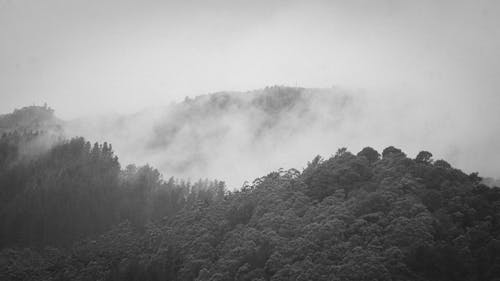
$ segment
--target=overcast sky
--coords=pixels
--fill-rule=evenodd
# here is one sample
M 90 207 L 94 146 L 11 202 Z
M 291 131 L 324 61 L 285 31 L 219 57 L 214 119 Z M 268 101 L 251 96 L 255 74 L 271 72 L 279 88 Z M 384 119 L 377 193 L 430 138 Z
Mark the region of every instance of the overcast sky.
M 181 100 L 185 97 L 225 90 L 250 90 L 276 84 L 309 87 L 336 87 L 364 95 L 365 100 L 359 102 L 362 109 L 358 118 L 350 118 L 351 137 L 342 135 L 334 145 L 351 147 L 357 143 L 376 146 L 380 149 L 387 145 L 396 145 L 411 153 L 426 148 L 469 172 L 479 170 L 483 175 L 500 177 L 500 139 L 500 1 L 352 1 L 228 1 L 34 0 L 0 0 L 0 114 L 27 105 L 48 103 L 63 120 L 112 113 L 128 113 Z
M 110 112 L 133 112 L 145 107 L 177 101 L 185 97 L 221 90 L 247 90 L 275 84 L 296 85 L 308 87 L 329 87 L 333 85 L 379 95 L 387 93 L 418 96 L 441 103 L 454 99 L 453 106 L 470 109 L 471 115 L 497 110 L 500 104 L 498 96 L 500 67 L 500 1 L 208 1 L 142 1 L 0 0 L 0 112 L 8 112 L 17 107 L 46 102 L 63 118 Z

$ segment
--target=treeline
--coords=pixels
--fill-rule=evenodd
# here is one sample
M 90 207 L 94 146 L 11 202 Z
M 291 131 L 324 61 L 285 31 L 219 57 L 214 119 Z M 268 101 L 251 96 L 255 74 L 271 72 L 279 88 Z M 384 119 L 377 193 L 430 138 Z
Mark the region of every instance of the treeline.
M 91 147 L 83 139 L 75 139 L 49 152 L 43 159 L 31 164 L 35 170 L 53 175 L 37 184 L 48 188 L 55 179 L 66 178 L 60 185 L 53 184 L 52 204 L 64 207 L 47 213 L 61 226 L 71 214 L 89 226 L 84 233 L 96 233 L 107 228 L 101 220 L 116 222 L 127 219 L 103 234 L 73 245 L 69 250 L 46 248 L 38 250 L 3 250 L 0 255 L 0 280 L 246 280 L 353 280 L 497 280 L 500 275 L 500 188 L 483 186 L 477 173 L 467 175 L 443 160 L 434 161 L 430 152 L 423 151 L 413 159 L 397 148 L 387 147 L 381 154 L 368 146 L 356 155 L 342 148 L 330 159 L 314 158 L 302 172 L 295 170 L 273 172 L 234 192 L 223 192 L 221 184 L 212 184 L 208 192 L 188 192 L 179 185 L 160 181 L 158 173 L 149 167 L 120 169 L 109 145 Z M 42 195 L 28 184 L 25 188 L 37 196 L 22 196 L 26 206 L 37 206 L 35 198 Z M 147 222 L 138 228 L 136 222 Z M 72 190 L 65 194 L 62 189 Z M 153 190 L 164 190 L 156 194 Z
M 199 181 L 193 184 L 189 182 L 174 180 L 163 181 L 159 172 L 150 166 L 138 167 L 131 165 L 122 170 L 111 146 L 106 143 L 93 145 L 82 138 L 75 138 L 68 141 L 63 141 L 36 158 L 19 158 L 19 151 L 25 144 L 37 139 L 42 133 L 37 132 L 23 133 L 14 132 L 4 135 L 0 140 L 0 247 L 19 247 L 68 246 L 81 239 L 103 233 L 121 222 L 128 221 L 136 228 L 141 228 L 148 222 L 174 216 L 180 209 L 193 204 L 198 200 L 209 202 L 220 199 L 224 193 L 224 183 L 217 181 Z

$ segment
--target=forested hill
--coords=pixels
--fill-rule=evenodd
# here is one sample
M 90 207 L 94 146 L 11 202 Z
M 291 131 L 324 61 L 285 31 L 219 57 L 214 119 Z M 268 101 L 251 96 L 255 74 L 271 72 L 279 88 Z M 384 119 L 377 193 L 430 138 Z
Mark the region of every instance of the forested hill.
M 7 164 L 11 165 L 11 162 L 24 161 L 29 161 L 44 153 L 54 145 L 60 142 L 64 139 L 64 135 L 63 122 L 55 116 L 54 110 L 46 105 L 42 106 L 30 106 L 19 109 L 15 109 L 12 113 L 0 115 L 0 173 L 4 172 L 5 167 Z
M 29 106 L 14 110 L 12 113 L 0 115 L 0 135 L 4 133 L 10 133 L 14 131 L 23 132 L 46 131 L 61 131 L 62 122 L 54 114 L 54 110 L 46 105 L 43 106 Z
M 340 148 L 330 159 L 314 158 L 303 171 L 291 170 L 273 172 L 236 191 L 225 190 L 223 183 L 203 181 L 193 184 L 173 180 L 162 180 L 158 172 L 150 166 L 122 168 L 108 143 L 92 145 L 80 137 L 58 144 L 33 162 L 10 163 L 2 168 L 0 178 L 2 192 L 0 272 L 0 280 L 273 280 L 496 280 L 500 274 L 500 189 L 483 186 L 477 173 L 466 174 L 442 160 L 433 161 L 431 153 L 424 151 L 411 159 L 397 148 L 388 147 L 380 154 L 369 146 L 356 154 Z

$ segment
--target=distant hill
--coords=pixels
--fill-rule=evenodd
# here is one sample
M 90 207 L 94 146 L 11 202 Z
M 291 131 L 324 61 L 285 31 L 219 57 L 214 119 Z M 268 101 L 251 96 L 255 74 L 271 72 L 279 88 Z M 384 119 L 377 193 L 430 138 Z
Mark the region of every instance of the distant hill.
M 220 92 L 188 98 L 181 102 L 140 112 L 131 115 L 113 116 L 98 116 L 91 118 L 70 121 L 65 128 L 69 136 L 80 135 L 99 142 L 107 141 L 113 143 L 115 149 L 125 163 L 151 163 L 165 174 L 183 178 L 212 177 L 223 174 L 230 186 L 239 187 L 245 181 L 267 171 L 286 166 L 299 165 L 311 155 L 319 152 L 318 147 L 326 150 L 325 143 L 332 139 L 335 134 L 341 131 L 347 117 L 359 106 L 354 103 L 352 95 L 334 88 L 326 89 L 312 89 L 294 87 L 274 86 L 247 92 Z M 241 161 L 245 162 L 240 168 L 235 164 Z M 265 156 L 267 161 L 256 160 Z
M 256 141 L 277 130 L 287 135 L 292 135 L 311 126 L 319 114 L 324 114 L 323 107 L 327 106 L 332 118 L 339 118 L 343 109 L 352 100 L 349 95 L 333 89 L 311 89 L 291 87 L 274 86 L 258 90 L 243 93 L 239 92 L 222 92 L 199 96 L 192 99 L 187 98 L 180 104 L 167 108 L 163 119 L 154 126 L 154 134 L 150 138 L 149 146 L 152 148 L 168 146 L 180 134 L 185 130 L 189 130 L 193 137 L 221 139 L 229 130 L 234 129 L 232 121 L 237 125 L 247 125 L 243 128 L 251 139 Z M 231 118 L 243 118 L 245 123 L 242 124 Z M 202 128 L 206 130 L 194 131 Z
M 62 130 L 62 121 L 55 117 L 54 110 L 46 105 L 42 106 L 29 106 L 14 110 L 12 113 L 0 115 L 0 134 L 7 133 L 15 131 L 22 132 L 45 131 L 57 132 Z
M 5 163 L 6 159 L 9 161 L 18 160 L 28 160 L 37 155 L 44 153 L 55 144 L 61 141 L 64 137 L 63 122 L 54 116 L 54 110 L 46 105 L 42 106 L 30 106 L 19 109 L 15 109 L 12 113 L 0 115 L 0 163 Z

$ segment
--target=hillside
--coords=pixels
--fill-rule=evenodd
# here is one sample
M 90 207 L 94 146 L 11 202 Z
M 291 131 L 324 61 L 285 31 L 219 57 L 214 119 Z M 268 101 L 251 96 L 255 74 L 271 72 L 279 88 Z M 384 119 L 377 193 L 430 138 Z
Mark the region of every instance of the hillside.
M 59 120 L 54 114 L 54 110 L 46 105 L 42 106 L 30 106 L 19 109 L 15 109 L 12 113 L 0 115 L 0 168 L 2 173 L 6 164 L 18 161 L 29 161 L 50 149 L 54 145 L 62 141 L 64 137 L 63 121 Z
M 0 135 L 4 133 L 9 133 L 15 131 L 23 132 L 44 131 L 57 131 L 61 130 L 62 123 L 54 114 L 54 110 L 46 105 L 42 106 L 29 106 L 14 110 L 12 113 L 0 115 Z
M 0 280 L 9 280 L 496 280 L 500 273 L 500 189 L 483 186 L 477 174 L 466 174 L 442 160 L 433 161 L 431 152 L 422 151 L 413 160 L 398 148 L 388 147 L 381 154 L 368 147 L 356 154 L 340 148 L 330 159 L 314 158 L 303 171 L 291 170 L 273 172 L 234 192 L 224 190 L 223 183 L 200 182 L 196 184 L 162 180 L 157 171 L 149 167 L 122 169 L 108 144 L 91 146 L 82 139 L 74 139 L 52 149 L 32 167 L 22 167 L 3 179 L 35 169 L 38 174 L 20 178 L 18 183 L 25 187 L 23 195 L 11 197 L 14 203 L 2 211 L 3 246 L 22 246 L 18 250 L 5 248 L 0 254 Z M 32 250 L 23 248 L 30 244 L 34 246 Z
M 295 169 L 278 169 L 279 162 L 291 165 L 306 154 L 311 158 L 314 150 L 330 156 L 336 147 L 334 137 L 349 132 L 347 124 L 354 124 L 364 118 L 359 115 L 360 106 L 354 97 L 336 90 L 270 87 L 245 93 L 223 92 L 191 98 L 153 111 L 110 118 L 98 116 L 91 122 L 87 119 L 65 122 L 58 119 L 50 107 L 26 107 L 0 117 L 2 136 L 0 140 L 0 280 L 348 280 L 494 280 L 500 273 L 500 189 L 494 179 L 480 177 L 478 173 L 465 173 L 443 160 L 434 161 L 430 152 L 422 151 L 412 158 L 391 145 L 380 153 L 369 146 L 354 154 L 343 147 L 326 160 L 318 156 L 306 163 L 298 163 Z M 261 170 L 274 171 L 239 188 L 234 179 L 247 178 Z M 232 179 L 228 187 L 224 181 L 204 178 Z M 142 164 L 150 161 L 159 167 Z

